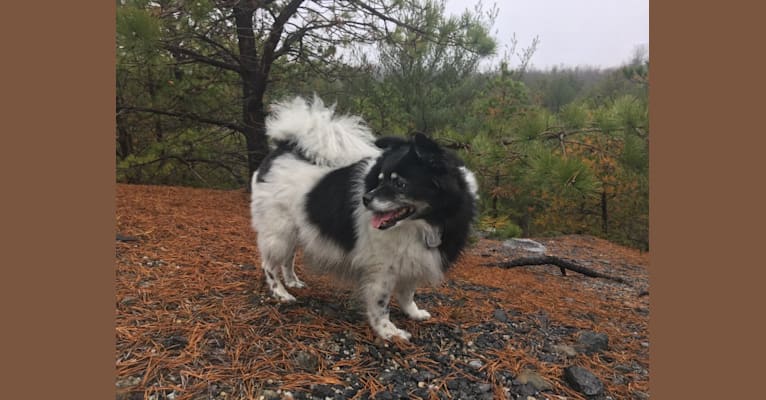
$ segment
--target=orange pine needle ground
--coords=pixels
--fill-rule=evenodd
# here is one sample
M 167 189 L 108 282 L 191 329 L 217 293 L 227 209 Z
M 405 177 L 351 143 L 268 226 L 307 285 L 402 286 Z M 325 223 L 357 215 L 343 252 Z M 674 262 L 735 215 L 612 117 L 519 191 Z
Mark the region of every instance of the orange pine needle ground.
M 352 398 L 367 398 L 387 390 L 387 385 L 378 379 L 386 366 L 368 354 L 385 353 L 389 363 L 434 374 L 428 398 L 454 398 L 447 384 L 460 375 L 477 383 L 490 383 L 496 398 L 503 396 L 503 387 L 496 378 L 502 370 L 516 376 L 524 367 L 534 370 L 554 387 L 537 398 L 585 398 L 563 382 L 562 375 L 565 366 L 575 364 L 590 369 L 602 382 L 608 395 L 623 400 L 648 394 L 648 295 L 640 295 L 648 289 L 648 255 L 591 237 L 568 236 L 538 240 L 547 246 L 550 254 L 588 262 L 590 268 L 629 279 L 631 286 L 587 277 L 571 272 L 564 278 L 556 267 L 544 266 L 505 269 L 485 267 L 480 264 L 508 258 L 497 241 L 481 240 L 467 251 L 439 288 L 421 290 L 420 296 L 428 296 L 432 319 L 421 323 L 407 320 L 393 307 L 392 320 L 413 334 L 413 343 L 385 343 L 375 338 L 347 289 L 336 289 L 328 278 L 303 274 L 298 256 L 297 270 L 309 287 L 293 291 L 299 303 L 285 306 L 270 300 L 263 285 L 254 233 L 250 227 L 247 193 L 174 187 L 117 185 L 116 232 L 138 240 L 116 243 L 116 337 L 117 399 L 150 398 L 160 399 L 257 398 L 267 389 L 293 392 L 309 391 L 315 385 L 345 385 L 347 376 L 356 376 L 363 386 Z M 514 334 L 500 347 L 470 354 L 483 363 L 484 381 L 460 368 L 464 362 L 456 358 L 447 369 L 424 349 L 431 327 L 458 330 L 465 343 L 482 341 L 487 335 L 479 327 L 498 322 L 492 315 L 497 308 L 511 312 Z M 577 343 L 576 331 L 588 330 L 609 335 L 609 349 L 599 354 L 541 360 L 539 340 L 548 330 L 559 333 L 554 342 L 564 345 Z M 354 356 L 338 360 L 332 343 L 340 336 L 353 341 Z M 302 369 L 296 359 L 299 354 L 315 363 L 308 369 Z M 446 355 L 451 350 L 448 343 L 430 342 Z

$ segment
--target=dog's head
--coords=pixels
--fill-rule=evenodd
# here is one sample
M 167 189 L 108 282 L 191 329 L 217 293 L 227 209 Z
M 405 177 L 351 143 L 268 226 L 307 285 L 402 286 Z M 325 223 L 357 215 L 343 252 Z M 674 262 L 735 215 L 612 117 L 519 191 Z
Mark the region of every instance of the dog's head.
M 365 178 L 365 188 L 363 196 L 363 205 L 373 213 L 371 221 L 373 227 L 382 230 L 390 228 L 401 222 L 431 216 L 436 213 L 449 212 L 450 208 L 458 207 L 466 188 L 466 181 L 458 169 L 463 163 L 457 156 L 444 150 L 436 143 L 424 135 L 419 133 L 410 140 L 394 137 L 385 137 L 376 141 L 376 145 L 385 150 Z

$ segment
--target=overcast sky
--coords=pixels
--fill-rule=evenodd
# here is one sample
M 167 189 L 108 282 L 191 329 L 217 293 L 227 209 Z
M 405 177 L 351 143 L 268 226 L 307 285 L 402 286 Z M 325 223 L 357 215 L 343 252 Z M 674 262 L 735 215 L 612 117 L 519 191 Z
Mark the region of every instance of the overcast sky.
M 499 11 L 492 33 L 498 41 L 498 54 L 502 54 L 505 46 L 510 44 L 511 37 L 515 33 L 521 48 L 528 47 L 536 35 L 541 41 L 532 59 L 532 65 L 537 68 L 545 69 L 557 65 L 611 67 L 619 65 L 629 60 L 637 46 L 642 45 L 648 49 L 649 41 L 649 0 L 496 0 Z M 475 1 L 467 0 L 447 0 L 446 13 L 459 14 L 466 9 L 473 9 Z M 514 57 L 512 65 L 516 65 L 518 59 Z M 485 4 L 491 5 L 492 0 L 485 0 Z

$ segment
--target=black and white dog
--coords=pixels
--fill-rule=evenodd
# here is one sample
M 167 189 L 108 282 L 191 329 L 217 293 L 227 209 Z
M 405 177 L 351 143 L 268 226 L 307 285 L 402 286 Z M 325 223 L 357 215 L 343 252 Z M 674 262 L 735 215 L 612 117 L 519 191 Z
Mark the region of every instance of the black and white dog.
M 474 176 L 456 155 L 443 149 L 424 135 L 418 133 L 411 141 L 393 137 L 375 139 L 360 117 L 334 115 L 334 107 L 326 107 L 316 96 L 311 104 L 300 98 L 273 105 L 271 115 L 267 121 L 267 135 L 277 144 L 252 178 L 251 214 L 266 280 L 273 296 L 284 302 L 296 300 L 284 287 L 300 288 L 305 285 L 294 273 L 293 262 L 297 246 L 302 247 L 307 267 L 314 272 L 327 273 L 352 284 L 358 291 L 373 330 L 385 340 L 395 335 L 408 340 L 411 334 L 396 327 L 389 319 L 388 304 L 393 293 L 403 313 L 416 320 L 426 320 L 431 316 L 412 301 L 417 286 L 439 284 L 444 272 L 457 258 L 466 245 L 476 206 L 477 184 Z

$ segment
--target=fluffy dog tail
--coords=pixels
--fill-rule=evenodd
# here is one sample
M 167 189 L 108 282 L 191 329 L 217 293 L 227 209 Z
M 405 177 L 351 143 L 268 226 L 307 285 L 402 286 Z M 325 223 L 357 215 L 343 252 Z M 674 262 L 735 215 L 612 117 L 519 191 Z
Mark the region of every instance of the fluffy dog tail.
M 315 96 L 311 104 L 299 96 L 291 100 L 276 103 L 271 106 L 271 114 L 266 121 L 267 135 L 275 140 L 288 142 L 294 144 L 297 150 L 315 164 L 334 167 L 349 165 L 366 157 L 374 157 L 380 154 L 381 150 L 374 145 L 374 138 L 370 130 L 359 116 L 339 115 L 334 115 L 335 104 L 327 108 L 321 99 Z

